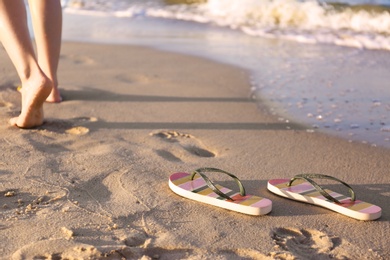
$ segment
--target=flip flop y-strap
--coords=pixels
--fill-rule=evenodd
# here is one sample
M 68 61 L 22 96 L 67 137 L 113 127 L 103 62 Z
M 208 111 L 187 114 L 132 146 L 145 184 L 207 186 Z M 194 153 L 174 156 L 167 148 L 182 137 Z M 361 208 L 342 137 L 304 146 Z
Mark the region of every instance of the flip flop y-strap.
M 249 194 L 246 194 L 245 190 L 239 179 L 234 175 L 219 169 L 213 168 L 200 168 L 191 173 L 181 172 L 177 172 L 170 175 L 169 180 L 169 188 L 175 193 L 183 197 L 218 207 L 250 215 L 261 215 L 268 214 L 272 209 L 272 202 L 268 199 Z M 229 176 L 235 180 L 240 188 L 240 192 L 231 190 L 218 184 L 213 184 L 206 175 L 209 172 L 214 172 L 223 173 Z
M 332 176 L 320 174 L 298 174 L 292 178 L 288 184 L 289 188 L 295 180 L 299 179 L 303 179 L 310 183 L 319 193 L 329 200 L 339 204 L 341 204 L 341 202 L 335 198 L 333 197 L 314 181 L 313 182 L 312 178 L 323 179 L 328 179 L 333 180 L 339 182 L 348 188 L 349 192 L 351 196 L 351 201 L 355 201 L 356 200 L 356 196 L 351 186 L 344 182 Z
M 193 180 L 196 174 L 199 174 L 204 180 L 209 188 L 213 190 L 217 195 L 226 199 L 231 200 L 235 200 L 218 189 L 214 183 L 203 173 L 206 172 L 216 172 L 223 173 L 229 176 L 234 179 L 239 187 L 241 196 L 245 196 L 246 194 L 245 189 L 240 180 L 234 175 L 230 173 L 220 169 L 216 168 L 201 168 L 194 170 L 191 176 L 191 180 Z

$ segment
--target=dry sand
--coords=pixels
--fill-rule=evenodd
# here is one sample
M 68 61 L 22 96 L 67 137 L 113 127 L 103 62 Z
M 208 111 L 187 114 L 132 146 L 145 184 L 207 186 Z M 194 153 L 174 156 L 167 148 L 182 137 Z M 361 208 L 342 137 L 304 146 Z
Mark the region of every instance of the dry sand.
M 74 43 L 64 43 L 60 67 L 60 80 L 64 102 L 60 104 L 45 104 L 46 124 L 38 129 L 22 130 L 7 125 L 8 118 L 20 111 L 20 96 L 15 87 L 18 83 L 14 69 L 4 50 L 0 50 L 0 232 L 1 236 L 0 255 L 5 259 L 248 259 L 330 259 L 390 259 L 389 241 L 390 150 L 353 143 L 318 133 L 309 133 L 304 126 L 279 121 L 267 113 L 267 107 L 259 107 L 250 99 L 249 73 L 237 68 L 197 58 L 130 46 L 110 46 Z M 266 180 L 273 178 L 287 178 L 302 172 L 326 173 L 343 179 L 354 187 L 359 198 L 382 207 L 383 215 L 379 220 L 368 222 L 358 221 L 318 207 L 279 198 L 266 190 Z M 232 172 L 242 179 L 248 193 L 268 198 L 273 201 L 273 210 L 269 215 L 257 217 L 248 216 L 181 198 L 168 189 L 169 174 L 179 171 L 189 171 L 203 166 L 217 167 Z M 234 187 L 231 180 L 218 176 L 214 178 L 225 186 Z M 332 183 L 331 188 L 337 189 L 340 185 Z

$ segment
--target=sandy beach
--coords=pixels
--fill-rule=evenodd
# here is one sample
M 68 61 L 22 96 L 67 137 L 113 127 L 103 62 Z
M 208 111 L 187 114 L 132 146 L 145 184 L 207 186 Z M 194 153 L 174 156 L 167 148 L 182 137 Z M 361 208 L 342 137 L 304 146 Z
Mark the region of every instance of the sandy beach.
M 389 259 L 390 205 L 390 150 L 357 143 L 310 131 L 305 126 L 279 120 L 270 114 L 266 106 L 260 107 L 251 98 L 249 73 L 241 69 L 199 58 L 159 51 L 142 47 L 65 42 L 62 49 L 59 77 L 64 102 L 57 104 L 44 104 L 46 123 L 37 129 L 22 130 L 8 125 L 7 120 L 20 112 L 20 95 L 15 89 L 19 83 L 15 70 L 4 50 L 0 48 L 0 214 L 0 259 L 314 259 Z M 168 177 L 174 172 L 189 172 L 200 167 L 217 167 L 235 174 L 242 180 L 248 193 L 267 198 L 273 201 L 272 213 L 264 216 L 249 216 L 185 199 L 173 193 L 168 186 Z M 267 180 L 274 178 L 287 178 L 306 172 L 333 175 L 347 182 L 354 188 L 359 199 L 378 205 L 382 208 L 382 217 L 375 221 L 358 221 L 325 209 L 281 198 L 267 191 Z M 234 181 L 215 174 L 214 180 L 235 190 Z M 329 187 L 336 191 L 341 185 L 333 183 Z

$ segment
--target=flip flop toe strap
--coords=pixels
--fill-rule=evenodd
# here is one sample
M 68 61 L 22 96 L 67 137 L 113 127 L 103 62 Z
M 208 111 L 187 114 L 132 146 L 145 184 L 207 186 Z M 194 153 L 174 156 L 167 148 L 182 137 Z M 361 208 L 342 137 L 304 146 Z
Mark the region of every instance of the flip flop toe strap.
M 236 176 L 232 174 L 217 168 L 201 168 L 194 170 L 191 176 L 191 180 L 193 180 L 196 174 L 199 174 L 204 180 L 210 189 L 211 189 L 219 196 L 229 200 L 234 200 L 229 196 L 224 193 L 216 187 L 216 185 L 203 173 L 206 172 L 216 172 L 223 173 L 229 176 L 234 179 L 239 187 L 241 196 L 245 196 L 246 192 L 244 187 L 241 182 Z
M 326 198 L 336 203 L 340 204 L 340 201 L 333 197 L 328 193 L 319 185 L 314 181 L 313 182 L 312 178 L 323 179 L 328 179 L 333 180 L 339 182 L 348 188 L 349 192 L 351 196 L 351 200 L 354 201 L 356 200 L 355 192 L 353 190 L 351 186 L 344 182 L 332 176 L 320 174 L 298 174 L 291 179 L 288 185 L 289 186 L 291 186 L 294 181 L 298 179 L 303 179 L 310 183 L 318 192 Z

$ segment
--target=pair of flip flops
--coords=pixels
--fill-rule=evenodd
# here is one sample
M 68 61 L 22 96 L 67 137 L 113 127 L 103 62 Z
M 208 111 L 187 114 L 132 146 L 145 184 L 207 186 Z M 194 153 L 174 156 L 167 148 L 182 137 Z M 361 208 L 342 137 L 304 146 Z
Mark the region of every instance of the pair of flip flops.
M 272 209 L 272 201 L 268 199 L 252 195 L 247 195 L 244 187 L 239 179 L 234 175 L 220 169 L 214 168 L 201 168 L 190 173 L 180 172 L 172 174 L 169 179 L 169 186 L 172 191 L 181 196 L 194 200 L 241 213 L 252 215 L 264 215 L 269 213 Z M 267 187 L 269 191 L 283 197 L 323 207 L 359 220 L 373 220 L 378 219 L 381 215 L 381 208 L 377 206 L 357 199 L 353 190 L 348 184 L 332 176 L 317 174 L 300 174 L 291 179 L 273 179 L 268 181 Z M 217 184 L 214 184 L 206 175 L 207 172 L 217 172 L 226 174 L 234 179 L 239 188 L 239 193 Z M 350 197 L 338 193 L 324 188 L 319 185 L 313 180 L 314 178 L 327 179 L 333 180 L 339 182 L 348 188 L 350 193 Z

